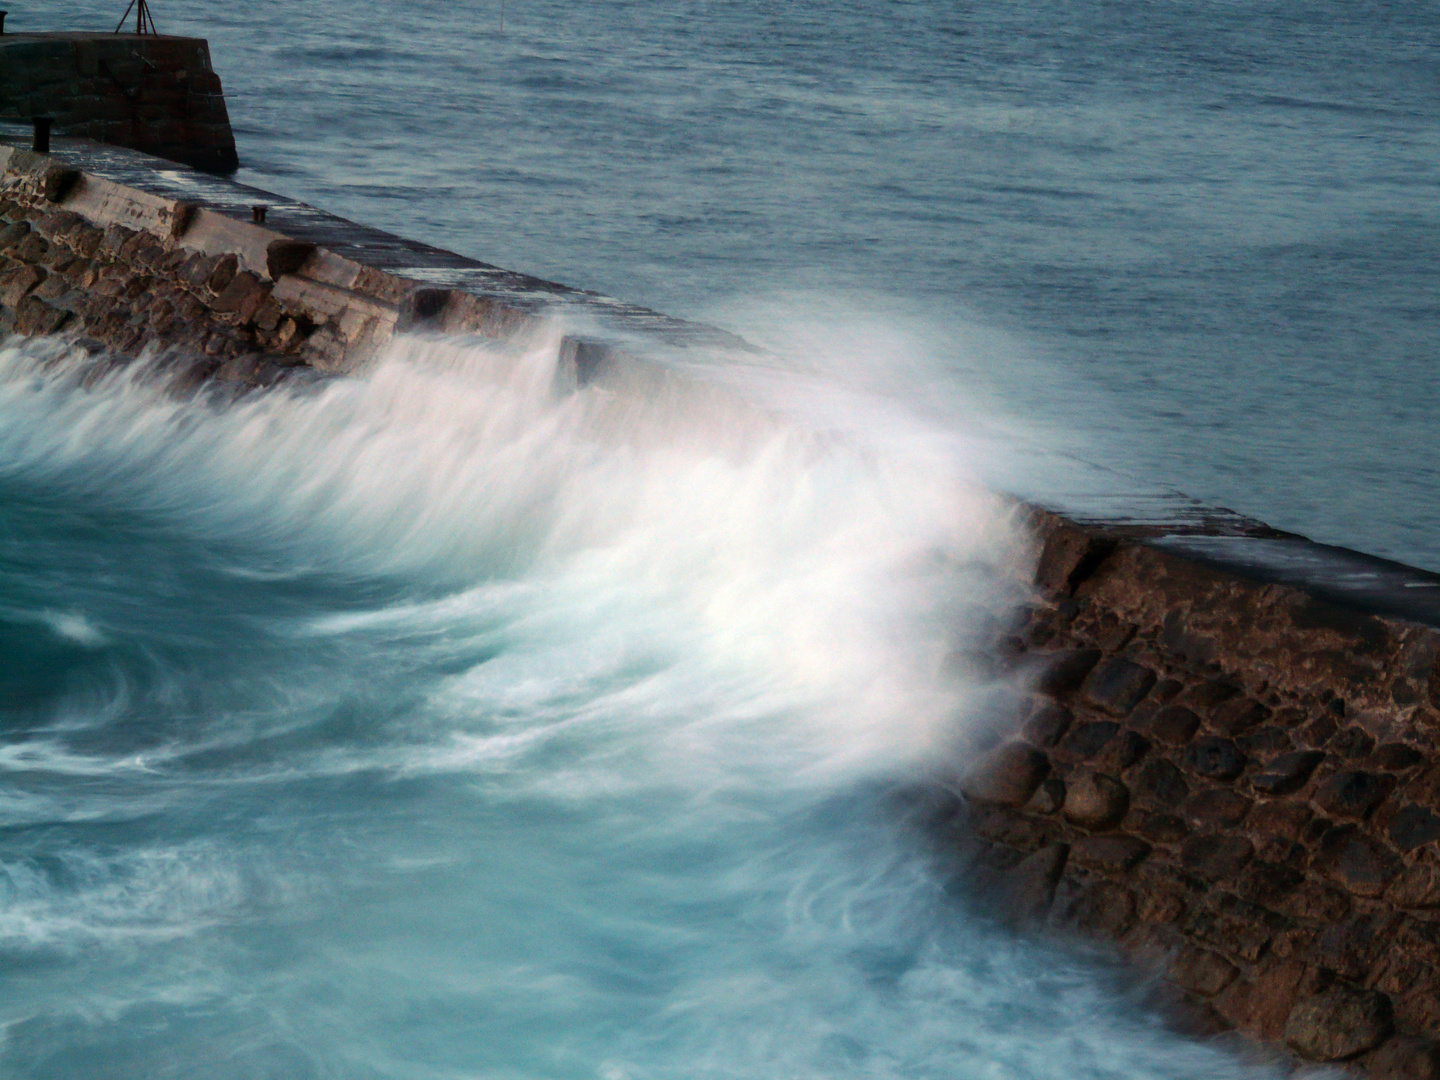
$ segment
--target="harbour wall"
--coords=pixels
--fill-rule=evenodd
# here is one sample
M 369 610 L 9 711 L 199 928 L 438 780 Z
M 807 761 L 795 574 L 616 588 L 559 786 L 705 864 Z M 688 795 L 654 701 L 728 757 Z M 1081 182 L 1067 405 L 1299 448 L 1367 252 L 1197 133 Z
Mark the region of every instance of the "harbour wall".
M 1003 911 L 1029 922 L 1112 940 L 1139 964 L 1165 972 L 1187 1017 L 1205 1031 L 1237 1030 L 1311 1061 L 1349 1062 L 1377 1077 L 1440 1078 L 1440 576 L 1307 541 L 1222 512 L 1163 521 L 1105 521 L 1021 504 L 1040 546 L 1024 623 L 1001 629 L 988 656 L 1000 675 L 1034 692 L 983 761 L 955 765 L 937 829 Z M 567 384 L 634 380 L 646 366 L 626 344 L 644 340 L 664 349 L 739 343 L 718 331 L 394 237 L 258 190 L 196 173 L 178 184 L 154 159 L 73 139 L 48 156 L 0 143 L 0 331 L 71 336 L 97 373 L 158 349 L 181 385 L 271 386 L 360 371 L 394 333 L 419 327 L 505 340 L 536 329 L 557 312 L 592 329 L 562 344 Z
M 239 167 L 236 148 L 220 81 L 212 66 L 206 40 L 153 34 L 51 33 L 11 33 L 0 35 L 0 119 L 30 122 L 37 117 L 50 118 L 56 131 L 132 148 L 208 171 L 228 173 Z

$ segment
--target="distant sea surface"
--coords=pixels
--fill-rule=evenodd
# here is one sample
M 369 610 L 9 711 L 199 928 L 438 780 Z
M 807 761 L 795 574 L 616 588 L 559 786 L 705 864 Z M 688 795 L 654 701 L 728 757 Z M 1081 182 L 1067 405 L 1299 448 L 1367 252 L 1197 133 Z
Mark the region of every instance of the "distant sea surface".
M 404 337 L 364 376 L 220 405 L 168 396 L 129 372 L 77 386 L 47 340 L 0 344 L 0 1077 L 53 1080 L 1212 1080 L 1282 1076 L 1253 1049 L 1175 1031 L 1136 978 L 1081 942 L 1016 932 L 971 893 L 964 864 L 926 816 L 927 800 L 1019 716 L 1027 686 L 970 662 L 1018 612 L 1031 544 L 987 483 L 1000 460 L 1085 459 L 1328 540 L 1440 569 L 1440 500 L 1434 470 L 1440 331 L 1440 12 L 1434 3 L 530 3 L 517 0 L 354 4 L 153 2 L 159 29 L 209 38 L 251 184 L 500 265 L 717 323 L 769 348 L 731 386 L 782 407 L 759 411 L 690 387 L 646 401 L 596 387 L 552 395 L 559 328 L 512 343 Z M 7 29 L 111 29 L 124 4 L 12 7 Z
M 752 302 L 766 300 L 768 320 L 880 318 L 923 338 L 930 357 L 1068 450 L 1314 537 L 1440 570 L 1440 108 L 1440 4 L 1253 1 L 839 3 L 490 0 L 234 5 L 163 0 L 154 7 L 161 30 L 207 37 L 225 85 L 247 181 L 504 266 L 764 336 Z M 11 21 L 111 29 L 115 4 L 84 0 L 60 10 L 16 12 Z

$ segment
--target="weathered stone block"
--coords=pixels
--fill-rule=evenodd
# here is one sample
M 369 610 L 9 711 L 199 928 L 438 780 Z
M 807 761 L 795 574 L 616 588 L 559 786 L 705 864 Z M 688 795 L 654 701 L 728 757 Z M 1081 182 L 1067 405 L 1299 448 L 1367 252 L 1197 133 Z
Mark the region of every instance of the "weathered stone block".
M 13 308 L 46 278 L 46 271 L 36 266 L 20 264 L 0 274 L 0 304 Z
M 1258 792 L 1272 796 L 1292 793 L 1303 787 L 1325 756 L 1321 751 L 1298 751 L 1280 755 L 1250 779 L 1251 786 Z
M 1087 884 L 1066 907 L 1063 916 L 1065 921 L 1080 931 L 1118 939 L 1131 929 L 1135 922 L 1136 910 L 1135 897 L 1130 890 L 1116 883 L 1102 879 Z
M 1391 817 L 1387 831 L 1392 843 L 1402 851 L 1408 851 L 1425 844 L 1440 840 L 1440 816 L 1427 807 L 1411 804 L 1401 808 Z
M 1375 897 L 1384 893 L 1387 887 L 1401 872 L 1404 864 L 1395 852 L 1352 825 L 1330 827 L 1319 841 L 1316 862 L 1326 874 L 1358 896 Z
M 73 317 L 69 311 L 52 306 L 32 295 L 24 297 L 16 307 L 15 329 L 19 334 L 30 335 L 52 334 L 59 331 Z
M 1100 660 L 1101 654 L 1097 649 L 1076 649 L 1058 652 L 1046 658 L 1045 665 L 1037 681 L 1037 688 L 1044 694 L 1061 697 L 1071 693 L 1080 686 L 1088 674 Z
M 1251 841 L 1244 835 L 1209 832 L 1192 835 L 1181 846 L 1181 863 L 1187 870 L 1204 880 L 1212 882 L 1228 878 L 1236 874 L 1253 857 L 1254 851 Z
M 966 797 L 977 802 L 1012 807 L 1021 806 L 1029 800 L 1050 769 L 1049 761 L 1043 753 L 1027 745 L 1019 743 L 1007 743 L 983 757 L 962 782 L 961 788 Z
M 1211 711 L 1207 727 L 1228 736 L 1234 736 L 1251 730 L 1264 722 L 1269 716 L 1268 710 L 1258 702 L 1242 698 L 1237 698 L 1218 705 Z
M 1018 921 L 1040 920 L 1046 917 L 1053 903 L 1056 888 L 1064 869 L 1069 853 L 1069 846 L 1062 843 L 1050 843 L 1021 860 L 1007 875 L 1001 888 L 1007 912 Z
M 1231 740 L 1211 736 L 1199 739 L 1186 750 L 1182 759 L 1186 768 L 1199 776 L 1218 781 L 1229 781 L 1240 775 L 1248 760 Z
M 1059 742 L 1070 727 L 1071 715 L 1068 708 L 1041 697 L 1021 731 L 1028 740 L 1038 746 L 1050 747 Z M 259 314 L 255 316 L 255 324 L 264 327 L 264 321 Z
M 1063 814 L 1071 823 L 1090 830 L 1101 830 L 1115 827 L 1124 818 L 1129 806 L 1129 792 L 1120 781 L 1108 775 L 1084 772 L 1069 780 Z
M 1026 805 L 1026 809 L 1036 813 L 1047 815 L 1055 814 L 1062 809 L 1066 795 L 1066 785 L 1060 777 L 1050 776 L 1041 783 Z
M 1237 970 L 1230 962 L 1215 952 L 1188 944 L 1180 950 L 1167 967 L 1167 973 L 1170 979 L 1187 990 L 1205 997 L 1211 997 L 1223 990 L 1236 978 Z
M 270 288 L 250 271 L 239 271 L 227 286 L 214 300 L 211 306 L 217 312 L 235 315 L 239 322 L 248 322 L 264 302 L 270 298 Z
M 1240 979 L 1234 981 L 1214 999 L 1216 1009 L 1229 1023 L 1262 1039 L 1275 1039 L 1281 1036 L 1287 1020 L 1306 981 L 1306 966 L 1297 960 L 1270 957 Z
M 1285 898 L 1304 882 L 1304 875 L 1291 867 L 1269 862 L 1253 861 L 1241 871 L 1236 887 L 1237 894 L 1244 900 L 1278 911 Z
M 1114 657 L 1098 664 L 1086 679 L 1080 694 L 1088 704 L 1114 716 L 1127 717 L 1156 683 L 1156 676 L 1152 670 L 1125 658 Z
M 1249 732 L 1235 739 L 1237 746 L 1250 757 L 1271 755 L 1285 752 L 1293 749 L 1293 742 L 1288 734 L 1279 727 L 1267 726 Z
M 1118 774 L 1129 768 L 1142 758 L 1149 749 L 1149 743 L 1135 731 L 1120 731 L 1114 738 L 1107 741 L 1094 758 L 1094 766 L 1104 772 Z
M 1258 960 L 1275 933 L 1284 926 L 1284 919 L 1272 912 L 1228 894 L 1222 893 L 1213 897 L 1187 921 L 1184 931 L 1191 938 L 1214 946 L 1247 962 Z
M 1080 866 L 1111 874 L 1118 874 L 1130 871 L 1147 857 L 1151 850 L 1150 845 L 1137 838 L 1123 835 L 1102 835 L 1085 837 L 1075 842 L 1071 848 L 1070 859 Z
M 1300 1056 L 1313 1061 L 1340 1061 L 1356 1057 L 1378 1046 L 1390 1036 L 1393 1030 L 1393 1013 L 1388 996 L 1372 990 L 1361 990 L 1340 986 L 1308 998 L 1296 1005 L 1285 1025 L 1285 1042 Z
M 1134 776 L 1134 792 L 1136 801 L 1142 804 L 1172 809 L 1180 806 L 1190 793 L 1190 788 L 1179 769 L 1172 763 L 1163 759 L 1148 761 Z
M 1362 982 L 1367 979 L 1399 922 L 1396 916 L 1365 914 L 1326 928 L 1317 940 L 1311 954 L 1311 961 L 1334 972 L 1342 978 L 1355 982 Z
M 1144 726 L 1146 733 L 1159 742 L 1172 746 L 1178 746 L 1189 742 L 1200 725 L 1200 718 L 1191 710 L 1181 705 L 1168 705 L 1155 712 Z
M 1186 800 L 1182 807 L 1182 812 L 1188 824 L 1197 829 L 1235 828 L 1244 820 L 1252 805 L 1251 800 L 1228 788 L 1218 787 L 1196 793 Z
M 1329 742 L 1326 747 L 1339 758 L 1361 758 L 1371 753 L 1375 746 L 1375 738 L 1359 727 L 1350 726 L 1340 731 Z
M 1357 771 L 1342 771 L 1321 783 L 1315 794 L 1315 802 L 1323 810 L 1337 819 L 1365 819 L 1394 790 L 1395 778 L 1389 775 Z
M 1184 821 L 1177 815 L 1161 812 L 1151 812 L 1143 815 L 1138 826 L 1138 831 L 1144 838 L 1153 843 L 1167 845 L 1182 842 L 1189 834 L 1189 830 Z
M 1404 1036 L 1394 1036 L 1364 1061 L 1364 1070 L 1371 1080 L 1440 1080 L 1440 1044 L 1436 1040 Z
M 1386 894 L 1387 898 L 1396 905 L 1409 908 L 1431 908 L 1440 906 L 1440 867 L 1428 862 L 1410 866 L 1391 884 Z
M 1109 721 L 1091 721 L 1074 725 L 1059 747 L 1063 753 L 1083 761 L 1093 759 L 1119 730 L 1119 724 Z
M 1396 772 L 1404 771 L 1424 763 L 1426 759 L 1422 753 L 1414 748 L 1402 743 L 1390 743 L 1379 747 L 1370 755 L 1366 763 L 1371 767 L 1385 771 Z

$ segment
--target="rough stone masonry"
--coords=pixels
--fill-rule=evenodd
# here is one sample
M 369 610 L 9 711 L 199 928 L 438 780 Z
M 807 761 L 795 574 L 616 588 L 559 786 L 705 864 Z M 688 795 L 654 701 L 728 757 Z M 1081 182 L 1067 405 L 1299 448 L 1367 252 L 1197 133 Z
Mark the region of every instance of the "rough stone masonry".
M 1015 663 L 1033 669 L 1036 692 L 1014 737 L 993 750 L 962 782 L 965 806 L 954 824 L 977 849 L 979 871 L 1012 911 L 1117 941 L 1141 962 L 1160 965 L 1215 1029 L 1234 1028 L 1316 1062 L 1353 1062 L 1375 1077 L 1440 1077 L 1440 693 L 1440 632 L 1429 626 L 1330 603 L 1301 588 L 1255 579 L 1161 550 L 1144 541 L 1040 512 L 1034 518 L 1044 545 L 1036 577 L 1039 601 L 1021 635 L 1008 644 Z

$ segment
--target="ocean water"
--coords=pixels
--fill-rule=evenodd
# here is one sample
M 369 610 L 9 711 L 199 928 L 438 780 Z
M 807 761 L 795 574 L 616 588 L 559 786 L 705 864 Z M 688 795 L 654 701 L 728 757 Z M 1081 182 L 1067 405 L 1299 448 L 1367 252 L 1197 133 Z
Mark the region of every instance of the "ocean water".
M 964 867 L 933 843 L 908 792 L 947 779 L 1007 720 L 1024 685 L 973 662 L 1022 603 L 1031 543 L 982 481 L 1014 441 L 1094 458 L 1331 541 L 1438 566 L 1431 438 L 1437 416 L 1437 9 L 1433 5 L 611 3 L 211 4 L 155 0 L 160 29 L 209 37 L 251 182 L 490 261 L 720 323 L 773 349 L 756 367 L 663 401 L 552 392 L 558 325 L 502 349 L 474 341 L 400 340 L 366 378 L 230 404 L 169 396 L 139 369 L 85 387 L 64 376 L 57 341 L 0 344 L 0 1075 L 19 1078 L 871 1078 L 1008 1080 L 1261 1077 L 1278 1069 L 1235 1044 L 1190 1038 L 1168 1026 L 1141 980 L 1072 940 L 1014 935 L 970 894 Z M 120 11 L 88 0 L 50 13 L 47 27 L 110 28 Z
M 158 0 L 159 29 L 206 36 L 225 85 L 247 181 L 494 263 L 713 322 L 759 340 L 801 324 L 851 326 L 903 337 L 942 372 L 1057 447 L 1322 540 L 1440 570 L 1440 507 L 1433 456 L 1440 409 L 1440 4 L 1338 0 L 1081 0 L 900 2 L 439 0 L 353 5 L 323 0 L 235 5 Z M 12 11 L 12 24 L 114 28 L 113 0 Z

